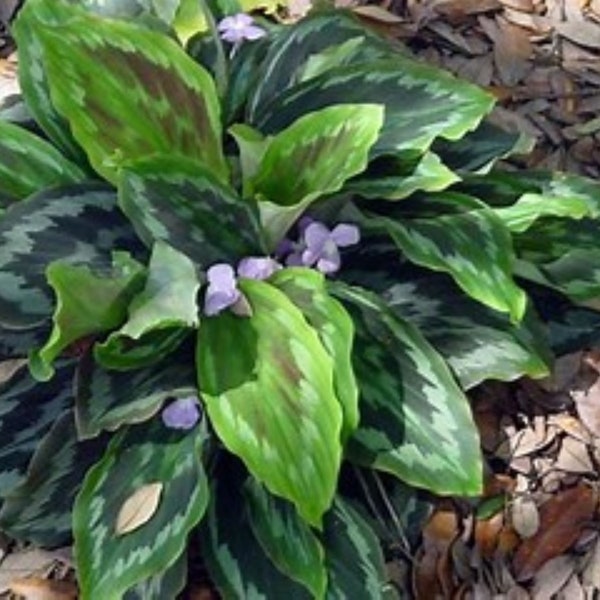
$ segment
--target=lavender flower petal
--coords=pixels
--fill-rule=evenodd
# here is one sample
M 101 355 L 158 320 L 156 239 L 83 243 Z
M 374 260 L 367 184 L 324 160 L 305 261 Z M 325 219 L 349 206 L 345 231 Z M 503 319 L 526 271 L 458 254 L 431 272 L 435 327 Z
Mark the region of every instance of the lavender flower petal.
M 167 407 L 163 409 L 161 416 L 164 424 L 168 427 L 174 429 L 179 429 L 188 430 L 195 426 L 199 420 L 201 415 L 201 410 L 197 398 L 191 395 L 190 397 L 180 398 L 170 403 Z
M 273 259 L 269 257 L 246 257 L 239 262 L 237 271 L 239 277 L 258 280 L 264 280 L 268 278 L 277 270 L 281 268 L 281 265 Z
M 262 28 L 255 25 L 252 17 L 244 13 L 238 13 L 238 14 L 226 17 L 219 22 L 217 28 L 222 39 L 235 45 L 239 44 L 245 40 L 255 40 L 267 34 Z
M 303 235 L 304 241 L 307 247 L 308 248 L 315 252 L 320 252 L 330 237 L 330 231 L 324 224 L 315 221 L 308 225 L 305 230 Z
M 326 274 L 331 274 L 336 272 L 340 269 L 341 261 L 339 253 L 337 252 L 321 258 L 317 261 L 316 267 L 321 273 Z
M 230 265 L 223 263 L 219 263 L 210 267 L 207 272 L 207 277 L 209 284 L 205 294 L 204 307 L 204 313 L 208 316 L 214 316 L 235 303 L 241 297 L 241 293 L 237 288 L 234 269 Z
M 358 243 L 360 239 L 360 230 L 356 225 L 340 223 L 331 231 L 331 238 L 339 248 L 353 245 Z
M 286 265 L 291 267 L 294 266 L 306 266 L 303 260 L 303 251 L 295 251 L 287 256 L 285 263 Z

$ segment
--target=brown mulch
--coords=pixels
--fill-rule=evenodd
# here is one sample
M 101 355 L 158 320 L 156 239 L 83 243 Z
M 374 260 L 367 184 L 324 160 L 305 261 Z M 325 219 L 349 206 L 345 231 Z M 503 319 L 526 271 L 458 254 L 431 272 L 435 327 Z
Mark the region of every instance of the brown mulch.
M 491 382 L 478 387 L 472 395 L 475 418 L 481 434 L 487 469 L 484 503 L 458 499 L 436 499 L 417 548 L 402 547 L 408 558 L 398 570 L 399 559 L 388 566 L 404 596 L 425 600 L 439 598 L 488 600 L 493 598 L 574 600 L 600 597 L 600 544 L 598 510 L 598 479 L 600 463 L 600 351 L 588 350 L 559 359 L 552 379 L 541 383 L 526 380 L 505 384 Z M 536 141 L 534 152 L 519 163 L 522 167 L 565 170 L 593 177 L 600 177 L 600 0 L 383 0 L 358 8 L 364 19 L 386 35 L 402 41 L 417 55 L 488 89 L 499 99 L 493 120 L 507 130 L 530 134 Z M 32 599 L 45 581 L 67 580 L 69 589 L 52 589 L 55 598 L 69 598 L 74 586 L 68 564 L 55 555 L 37 554 L 31 591 Z M 12 73 L 14 66 L 3 60 L 3 37 L 0 29 L 0 89 L 3 71 Z M 294 9 L 301 13 L 308 4 L 297 0 Z M 341 0 L 339 4 L 352 4 L 351 0 Z

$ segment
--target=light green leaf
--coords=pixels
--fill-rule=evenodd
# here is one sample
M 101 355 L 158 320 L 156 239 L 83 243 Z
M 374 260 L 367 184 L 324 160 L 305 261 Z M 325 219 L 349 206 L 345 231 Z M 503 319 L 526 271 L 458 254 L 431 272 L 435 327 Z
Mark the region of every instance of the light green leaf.
M 413 486 L 426 488 L 442 495 L 476 495 L 481 492 L 483 475 L 478 433 L 471 414 L 469 403 L 442 359 L 415 328 L 395 316 L 376 295 L 361 289 L 336 283 L 331 290 L 345 302 L 353 317 L 356 329 L 354 359 L 354 367 L 361 395 L 361 422 L 347 449 L 351 460 L 395 475 Z
M 316 329 L 325 348 L 334 361 L 334 388 L 343 410 L 344 420 L 342 430 L 342 443 L 344 443 L 356 428 L 359 421 L 358 390 L 352 367 L 352 347 L 354 330 L 352 321 L 342 305 L 327 292 L 325 278 L 322 274 L 313 269 L 297 268 L 286 268 L 275 273 L 268 282 L 284 292 L 302 312 L 310 325 Z
M 244 486 L 243 495 L 247 503 L 248 517 L 250 525 L 255 536 L 268 556 L 283 573 L 306 587 L 315 598 L 324 598 L 327 583 L 327 575 L 324 563 L 324 551 L 319 541 L 306 522 L 301 519 L 292 505 L 268 493 L 265 488 L 254 479 L 249 477 Z
M 106 275 L 98 275 L 86 266 L 78 266 L 59 261 L 51 263 L 46 270 L 48 282 L 53 289 L 57 298 L 53 319 L 53 328 L 50 336 L 42 348 L 34 350 L 30 353 L 30 368 L 33 375 L 41 381 L 46 381 L 54 374 L 52 363 L 64 349 L 74 342 L 85 337 L 113 329 L 121 324 L 126 317 L 128 304 L 133 296 L 143 284 L 144 268 L 125 253 L 115 253 L 114 257 L 113 272 Z
M 283 223 L 270 214 L 267 222 L 263 221 L 271 244 L 276 244 L 297 216 L 316 198 L 339 190 L 347 179 L 363 171 L 367 164 L 369 151 L 376 139 L 383 120 L 383 107 L 375 104 L 345 104 L 330 107 L 304 115 L 283 131 L 274 136 L 264 155 L 253 183 L 254 193 L 270 204 L 270 211 L 278 216 L 277 206 L 283 206 Z
M 241 280 L 239 286 L 251 307 L 253 315 L 248 318 L 237 317 L 228 312 L 204 320 L 199 331 L 197 357 L 200 389 L 212 424 L 225 446 L 244 461 L 250 472 L 272 492 L 293 502 L 302 516 L 312 525 L 320 526 L 321 517 L 332 501 L 341 460 L 340 436 L 342 423 L 342 410 L 334 392 L 333 373 L 334 366 L 317 333 L 306 321 L 302 313 L 281 291 L 263 281 Z
M 28 196 L 44 188 L 64 183 L 75 183 L 84 179 L 86 175 L 79 168 L 68 160 L 51 144 L 22 128 L 7 122 L 0 120 L 0 192 L 18 199 Z
M 164 35 L 123 21 L 104 20 L 93 15 L 79 15 L 57 26 L 46 23 L 37 24 L 42 45 L 53 102 L 70 123 L 74 136 L 86 151 L 93 167 L 104 177 L 113 183 L 117 183 L 119 169 L 123 163 L 156 153 L 166 153 L 195 160 L 213 172 L 221 180 L 226 179 L 228 170 L 221 148 L 221 130 L 218 99 L 214 84 L 208 72 L 189 57 L 175 42 Z M 101 76 L 89 77 L 91 64 Z
M 207 438 L 205 427 L 201 425 L 183 433 L 166 428 L 158 418 L 150 422 L 121 431 L 112 441 L 104 457 L 88 473 L 76 501 L 73 524 L 78 577 L 83 598 L 101 598 L 105 600 L 120 600 L 126 590 L 172 565 L 185 549 L 189 532 L 203 516 L 208 502 L 208 485 L 201 461 L 204 443 Z M 119 535 L 115 528 L 119 510 L 133 492 L 146 484 L 157 482 L 163 485 L 161 502 L 149 521 L 125 535 Z
M 67 121 L 57 110 L 51 99 L 43 46 L 40 36 L 39 21 L 59 26 L 75 14 L 81 14 L 81 8 L 53 0 L 30 0 L 23 7 L 11 28 L 19 49 L 19 82 L 22 93 L 28 107 L 36 121 L 56 146 L 70 159 L 78 165 L 87 164 L 85 153 L 74 139 Z
M 195 328 L 199 322 L 197 296 L 200 286 L 199 275 L 193 262 L 186 256 L 163 242 L 158 241 L 154 245 L 148 268 L 148 275 L 144 289 L 131 302 L 128 308 L 129 316 L 126 323 L 110 337 L 123 336 L 136 340 L 153 330 L 177 327 Z
M 260 132 L 245 124 L 241 123 L 236 123 L 229 128 L 228 132 L 235 140 L 238 146 L 240 157 L 240 163 L 244 188 L 243 195 L 245 197 L 250 196 L 252 187 L 251 182 L 256 175 L 264 155 L 270 143 L 272 138 L 265 138 Z

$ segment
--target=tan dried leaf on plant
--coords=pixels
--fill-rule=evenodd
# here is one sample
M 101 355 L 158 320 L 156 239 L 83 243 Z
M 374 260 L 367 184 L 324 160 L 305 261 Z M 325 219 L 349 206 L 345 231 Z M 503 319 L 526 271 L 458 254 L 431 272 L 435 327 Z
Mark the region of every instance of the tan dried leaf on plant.
M 139 488 L 123 503 L 117 517 L 115 528 L 115 534 L 122 535 L 131 532 L 148 522 L 154 515 L 159 505 L 163 487 L 163 483 L 159 482 L 155 482 L 146 484 Z

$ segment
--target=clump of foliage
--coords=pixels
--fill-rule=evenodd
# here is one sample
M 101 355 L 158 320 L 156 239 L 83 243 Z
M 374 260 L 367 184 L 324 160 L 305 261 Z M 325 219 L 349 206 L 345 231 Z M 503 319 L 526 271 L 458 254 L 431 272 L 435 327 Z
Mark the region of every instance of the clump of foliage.
M 388 593 L 370 492 L 397 481 L 440 494 L 478 495 L 484 475 L 478 439 L 465 391 L 483 380 L 547 375 L 553 354 L 590 340 L 599 325 L 598 185 L 570 175 L 500 172 L 493 164 L 519 146 L 519 140 L 485 121 L 494 99 L 484 91 L 419 62 L 377 37 L 346 12 L 317 12 L 295 25 L 257 24 L 245 16 L 206 13 L 207 31 L 190 37 L 189 22 L 196 3 L 29 0 L 15 24 L 22 98 L 0 109 L 0 353 L 3 359 L 27 358 L 0 387 L 0 527 L 15 537 L 52 547 L 73 539 L 82 598 L 174 598 L 184 585 L 188 545 L 198 546 L 211 576 L 225 598 L 266 597 L 379 598 Z

